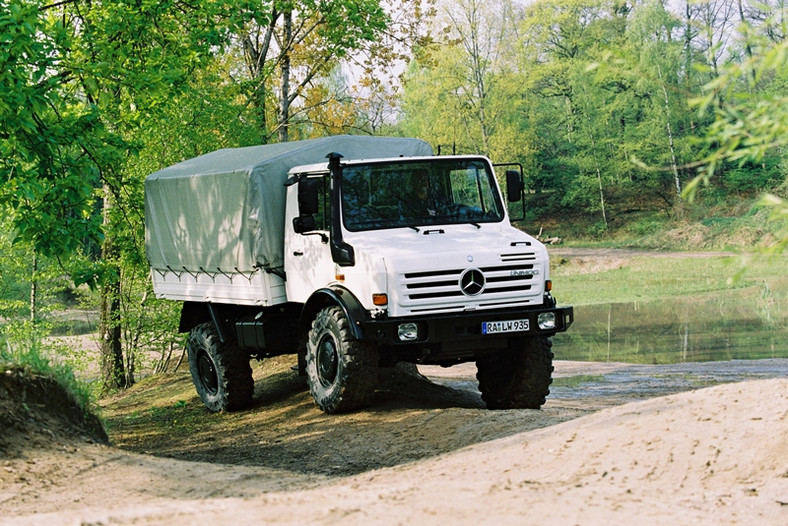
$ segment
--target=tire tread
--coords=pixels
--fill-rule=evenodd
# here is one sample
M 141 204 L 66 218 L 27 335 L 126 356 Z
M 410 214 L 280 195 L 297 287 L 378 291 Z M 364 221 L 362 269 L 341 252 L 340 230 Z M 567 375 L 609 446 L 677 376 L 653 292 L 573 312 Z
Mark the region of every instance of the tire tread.
M 190 332 L 187 342 L 190 369 L 193 381 L 198 394 L 207 408 L 213 412 L 240 410 L 250 406 L 253 400 L 254 390 L 254 383 L 250 361 L 248 355 L 232 343 L 227 342 L 222 345 L 213 323 L 204 323 L 197 326 Z M 196 354 L 201 347 L 213 358 L 219 382 L 218 392 L 214 395 L 206 390 L 200 381 L 196 367 Z
M 549 393 L 549 386 L 552 382 L 553 361 L 552 344 L 551 339 L 544 337 L 533 337 L 522 339 L 516 339 L 511 342 L 508 350 L 491 353 L 482 357 L 477 360 L 477 378 L 483 399 L 489 409 L 538 409 L 544 404 Z

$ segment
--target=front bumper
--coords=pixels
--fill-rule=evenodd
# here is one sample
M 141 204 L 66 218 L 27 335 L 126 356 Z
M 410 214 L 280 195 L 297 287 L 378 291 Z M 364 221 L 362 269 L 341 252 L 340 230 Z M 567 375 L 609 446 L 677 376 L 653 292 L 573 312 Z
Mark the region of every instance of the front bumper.
M 449 345 L 461 343 L 472 343 L 477 346 L 479 342 L 488 342 L 511 337 L 551 336 L 556 333 L 566 331 L 573 321 L 573 306 L 527 309 L 517 309 L 495 310 L 470 313 L 466 312 L 437 315 L 366 320 L 363 337 L 384 346 L 415 345 Z M 498 332 L 490 334 L 483 334 L 482 323 L 528 320 L 528 330 L 513 332 Z M 414 340 L 402 341 L 398 335 L 400 325 L 405 323 L 415 323 L 418 327 L 418 338 Z M 539 329 L 538 319 L 541 313 L 553 313 L 555 317 L 555 327 L 548 330 Z

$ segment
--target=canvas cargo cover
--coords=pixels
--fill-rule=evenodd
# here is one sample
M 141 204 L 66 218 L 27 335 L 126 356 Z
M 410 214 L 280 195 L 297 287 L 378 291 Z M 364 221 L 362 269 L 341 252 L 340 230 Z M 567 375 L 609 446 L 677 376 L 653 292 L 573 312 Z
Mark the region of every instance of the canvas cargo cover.
M 179 163 L 151 174 L 145 181 L 145 235 L 147 256 L 152 268 L 197 271 L 251 272 L 256 268 L 281 269 L 284 263 L 285 183 L 288 171 L 295 166 L 324 162 L 328 153 L 337 151 L 347 160 L 391 157 L 432 155 L 432 149 L 426 142 L 416 139 L 358 136 L 336 136 L 311 140 L 220 150 Z

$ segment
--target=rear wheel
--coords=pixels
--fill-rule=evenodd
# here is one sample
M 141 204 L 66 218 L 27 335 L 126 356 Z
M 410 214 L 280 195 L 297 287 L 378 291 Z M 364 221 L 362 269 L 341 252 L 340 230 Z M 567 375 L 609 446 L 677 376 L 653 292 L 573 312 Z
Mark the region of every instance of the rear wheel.
M 377 349 L 373 344 L 355 339 L 350 331 L 349 322 L 342 309 L 336 305 L 322 309 L 317 315 L 308 336 L 306 356 L 306 366 L 307 378 L 311 393 L 318 407 L 328 413 L 346 412 L 368 406 L 372 401 L 377 378 Z
M 499 351 L 483 356 L 477 360 L 477 377 L 482 397 L 489 409 L 539 409 L 545 402 L 552 380 L 553 364 L 552 341 L 545 337 L 512 339 L 507 350 Z
M 213 323 L 203 323 L 191 330 L 187 343 L 187 349 L 191 376 L 197 392 L 206 407 L 213 412 L 238 410 L 250 406 L 253 398 L 254 384 L 248 355 L 232 344 L 227 343 L 221 344 Z

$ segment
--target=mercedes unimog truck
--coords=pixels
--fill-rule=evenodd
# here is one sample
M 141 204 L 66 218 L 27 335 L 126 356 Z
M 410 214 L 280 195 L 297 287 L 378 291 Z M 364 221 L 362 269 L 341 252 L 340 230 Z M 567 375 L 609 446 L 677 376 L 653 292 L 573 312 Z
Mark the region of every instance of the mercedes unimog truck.
M 435 156 L 429 144 L 417 139 L 341 136 L 217 151 L 156 171 L 145 180 L 146 246 L 156 296 L 183 302 L 179 331 L 187 333 L 188 362 L 197 393 L 210 411 L 238 410 L 253 403 L 254 385 L 250 360 L 295 353 L 317 407 L 328 413 L 351 411 L 373 403 L 378 370 L 402 362 L 450 366 L 474 360 L 481 395 L 488 408 L 540 408 L 548 394 L 553 368 L 550 336 L 567 329 L 573 321 L 572 306 L 557 306 L 551 294 L 548 254 L 542 243 L 511 225 L 505 202 L 521 202 L 524 191 L 522 169 L 505 169 L 505 195 L 500 191 L 492 163 L 482 155 Z

